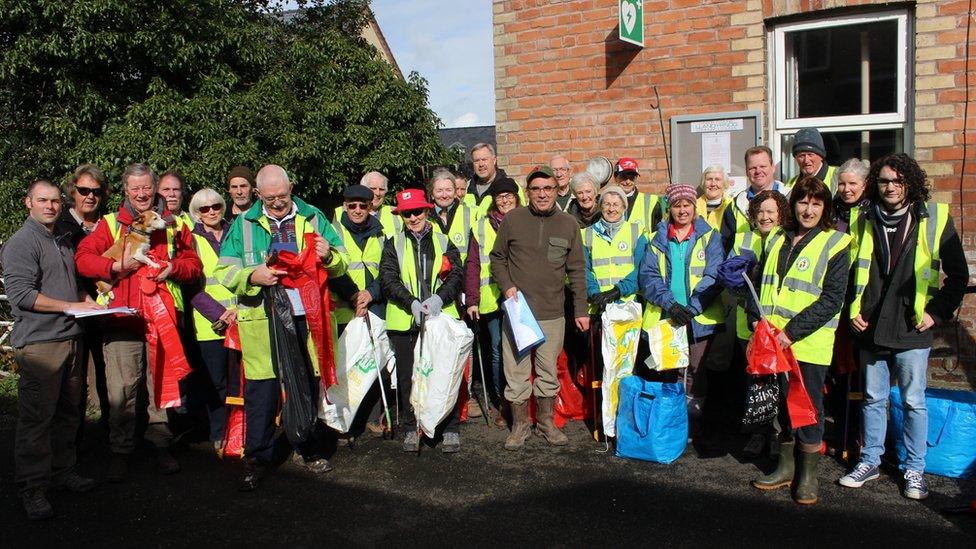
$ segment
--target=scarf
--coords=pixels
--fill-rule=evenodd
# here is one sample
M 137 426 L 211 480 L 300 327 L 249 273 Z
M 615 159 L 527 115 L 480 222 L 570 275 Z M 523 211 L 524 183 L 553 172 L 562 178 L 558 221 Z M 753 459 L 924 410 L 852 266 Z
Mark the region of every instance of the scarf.
M 887 211 L 878 204 L 874 204 L 874 212 L 878 223 L 876 227 L 876 239 L 878 243 L 878 248 L 882 256 L 882 275 L 887 276 L 898 262 L 903 250 L 909 227 L 912 221 L 909 204 L 895 211 Z

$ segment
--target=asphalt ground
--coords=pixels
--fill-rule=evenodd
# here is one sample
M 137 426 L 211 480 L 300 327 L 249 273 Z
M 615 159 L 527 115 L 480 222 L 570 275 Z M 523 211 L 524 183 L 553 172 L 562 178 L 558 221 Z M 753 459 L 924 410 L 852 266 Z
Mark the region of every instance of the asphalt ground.
M 12 480 L 13 417 L 9 413 L 0 419 L 0 544 L 7 547 L 170 547 L 233 546 L 239 547 L 460 546 L 619 547 L 623 546 L 820 547 L 834 546 L 907 547 L 976 547 L 976 515 L 943 516 L 940 508 L 967 503 L 976 495 L 976 480 L 963 481 L 928 475 L 931 496 L 921 503 L 902 498 L 892 469 L 857 491 L 834 484 L 845 468 L 826 456 L 820 461 L 821 499 L 812 507 L 794 505 L 787 490 L 764 492 L 749 487 L 749 481 L 773 463 L 742 461 L 735 452 L 708 459 L 699 458 L 691 447 L 677 462 L 666 465 L 618 459 L 592 440 L 583 422 L 572 422 L 566 427 L 571 443 L 556 449 L 537 436 L 531 437 L 522 451 L 510 453 L 501 448 L 507 431 L 473 420 L 461 426 L 462 452 L 450 456 L 425 446 L 419 454 L 402 454 L 398 442 L 366 434 L 351 447 L 340 445 L 333 457 L 334 471 L 317 477 L 287 459 L 252 494 L 235 491 L 243 467 L 235 460 L 218 461 L 207 443 L 181 443 L 175 451 L 184 467 L 178 475 L 158 475 L 151 454 L 144 450 L 135 453 L 128 483 L 102 484 L 88 494 L 49 493 L 58 516 L 42 523 L 30 523 L 21 509 Z M 81 472 L 101 479 L 110 456 L 100 424 L 90 424 L 81 457 Z M 723 442 L 737 448 L 744 440 L 728 435 Z

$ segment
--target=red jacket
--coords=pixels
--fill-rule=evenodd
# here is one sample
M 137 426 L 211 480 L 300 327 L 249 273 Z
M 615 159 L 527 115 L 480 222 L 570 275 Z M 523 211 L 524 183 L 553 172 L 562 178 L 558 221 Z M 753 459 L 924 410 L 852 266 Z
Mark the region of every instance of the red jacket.
M 79 276 L 113 282 L 112 265 L 114 261 L 101 255 L 115 243 L 108 222 L 100 222 L 94 231 L 78 244 L 75 259 Z M 202 275 L 202 264 L 194 249 L 190 227 L 184 225 L 176 234 L 174 238 L 175 255 L 171 261 L 173 268 L 169 278 L 177 283 L 184 284 L 196 282 Z M 142 301 L 142 293 L 131 274 L 117 282 L 113 290 L 114 297 L 110 303 L 111 307 L 129 306 L 138 309 Z M 151 250 L 156 257 L 168 257 L 166 231 L 153 231 L 151 241 Z M 131 224 L 132 218 L 129 211 L 121 205 L 116 217 L 121 226 L 119 234 L 125 234 L 125 228 Z M 164 212 L 164 217 L 171 217 L 168 212 Z

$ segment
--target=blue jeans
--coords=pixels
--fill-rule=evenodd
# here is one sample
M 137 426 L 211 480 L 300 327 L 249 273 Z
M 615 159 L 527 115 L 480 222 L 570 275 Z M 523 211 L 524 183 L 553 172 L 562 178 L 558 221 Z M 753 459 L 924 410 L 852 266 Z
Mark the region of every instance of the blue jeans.
M 483 315 L 479 321 L 480 327 L 480 359 L 486 363 L 485 374 L 491 376 L 493 382 L 488 386 L 490 396 L 498 406 L 503 398 L 504 390 L 504 375 L 501 357 L 501 338 L 502 334 L 501 321 L 501 312 L 498 311 Z
M 924 472 L 927 447 L 928 418 L 925 395 L 930 348 L 899 351 L 887 351 L 879 354 L 862 349 L 860 356 L 865 378 L 865 399 L 863 408 L 864 442 L 862 461 L 871 465 L 880 465 L 880 459 L 883 452 L 888 420 L 887 404 L 889 400 L 890 384 L 893 373 L 901 393 L 904 410 L 904 430 L 903 437 L 907 455 L 904 468 Z

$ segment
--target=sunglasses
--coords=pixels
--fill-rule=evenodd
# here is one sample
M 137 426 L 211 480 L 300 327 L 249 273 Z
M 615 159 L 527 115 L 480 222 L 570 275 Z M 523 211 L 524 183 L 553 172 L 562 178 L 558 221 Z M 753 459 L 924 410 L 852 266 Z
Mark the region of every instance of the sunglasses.
M 345 204 L 345 208 L 350 211 L 363 210 L 368 210 L 369 208 L 368 204 L 363 203 L 355 202 Z
M 204 214 L 208 213 L 212 210 L 217 212 L 222 211 L 223 205 L 219 203 L 199 207 L 199 213 Z
M 425 213 L 426 209 L 412 209 L 410 210 L 406 210 L 401 212 L 402 217 L 406 219 L 408 218 L 417 217 Z
M 102 196 L 104 191 L 100 188 L 76 187 L 75 188 L 79 195 L 83 196 L 87 196 L 93 194 L 96 196 Z

